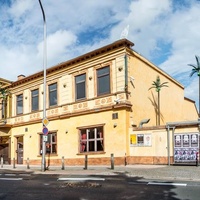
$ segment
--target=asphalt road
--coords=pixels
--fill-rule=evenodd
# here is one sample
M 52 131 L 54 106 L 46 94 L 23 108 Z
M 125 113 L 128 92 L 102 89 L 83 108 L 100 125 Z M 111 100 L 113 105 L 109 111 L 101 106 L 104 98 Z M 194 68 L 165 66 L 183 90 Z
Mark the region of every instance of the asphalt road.
M 97 176 L 89 175 L 66 175 L 44 174 L 35 174 L 30 172 L 2 170 L 0 176 L 0 200 L 42 200 L 44 199 L 53 200 L 106 200 L 122 199 L 128 200 L 132 199 L 143 200 L 147 199 L 152 200 L 200 200 L 200 183 L 195 181 L 181 181 L 146 179 L 139 177 L 130 177 L 123 173 L 119 173 L 116 175 L 95 175 Z

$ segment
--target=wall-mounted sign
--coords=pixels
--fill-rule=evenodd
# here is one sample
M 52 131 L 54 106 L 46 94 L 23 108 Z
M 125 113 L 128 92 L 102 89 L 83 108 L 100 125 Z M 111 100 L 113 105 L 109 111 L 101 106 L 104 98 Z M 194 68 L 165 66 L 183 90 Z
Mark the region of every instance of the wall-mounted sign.
M 130 137 L 130 146 L 151 146 L 152 144 L 152 138 L 151 134 L 131 134 Z
M 196 162 L 196 155 L 199 151 L 199 134 L 197 133 L 189 133 L 187 134 L 175 134 L 174 137 L 174 162 L 178 163 L 183 162 Z
M 130 137 L 130 144 L 132 145 L 136 145 L 137 143 L 135 142 L 137 142 L 136 138 L 136 134 L 131 134 Z

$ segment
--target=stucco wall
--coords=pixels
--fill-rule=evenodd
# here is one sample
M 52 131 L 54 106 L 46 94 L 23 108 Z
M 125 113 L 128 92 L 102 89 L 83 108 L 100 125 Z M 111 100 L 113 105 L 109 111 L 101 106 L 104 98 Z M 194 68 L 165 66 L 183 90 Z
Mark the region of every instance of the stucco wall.
M 153 126 L 157 125 L 157 114 L 158 94 L 153 87 L 150 91 L 149 89 L 152 85 L 153 81 L 156 81 L 158 74 L 162 83 L 167 82 L 168 87 L 161 88 L 160 95 L 160 110 L 161 114 L 160 123 L 161 125 L 165 124 L 170 121 L 182 121 L 186 119 L 195 120 L 199 117 L 193 101 L 184 101 L 184 87 L 165 73 L 151 64 L 151 63 L 146 60 L 141 58 L 141 56 L 134 52 L 134 56 L 129 56 L 129 67 L 130 75 L 135 78 L 131 85 L 129 81 L 130 100 L 133 105 L 133 110 L 132 115 L 134 123 L 137 125 L 139 124 L 140 120 L 150 118 L 150 121 L 148 125 Z
M 126 152 L 127 142 L 127 132 L 126 130 L 127 126 L 124 122 L 126 117 L 126 111 L 120 110 L 115 110 L 118 114 L 119 119 L 112 119 L 112 115 L 113 111 L 105 112 L 98 112 L 94 114 L 71 117 L 65 119 L 49 121 L 48 128 L 49 132 L 56 131 L 57 133 L 57 154 L 55 155 L 51 154 L 50 158 L 53 164 L 54 163 L 63 156 L 67 159 L 84 159 L 85 153 L 79 153 L 79 133 L 77 127 L 89 127 L 95 125 L 104 124 L 104 151 L 100 154 L 93 154 L 89 155 L 89 158 L 109 158 L 112 153 L 117 157 L 124 157 Z M 42 131 L 42 123 L 37 123 L 37 124 L 20 127 L 16 127 L 12 129 L 11 145 L 12 153 L 11 157 L 14 158 L 17 156 L 15 151 L 17 148 L 16 138 L 23 135 L 24 149 L 24 160 L 29 158 L 31 163 L 33 161 L 36 163 L 41 161 L 41 157 L 39 153 L 39 135 Z M 113 125 L 116 124 L 116 127 Z M 27 131 L 24 129 L 27 128 Z

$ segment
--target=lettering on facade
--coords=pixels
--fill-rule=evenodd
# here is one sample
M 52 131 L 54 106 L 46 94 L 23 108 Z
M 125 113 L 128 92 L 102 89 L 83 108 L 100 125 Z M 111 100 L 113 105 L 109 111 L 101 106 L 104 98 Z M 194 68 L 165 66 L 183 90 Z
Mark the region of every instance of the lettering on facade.
M 67 112 L 68 110 L 68 106 L 63 106 L 63 112 Z

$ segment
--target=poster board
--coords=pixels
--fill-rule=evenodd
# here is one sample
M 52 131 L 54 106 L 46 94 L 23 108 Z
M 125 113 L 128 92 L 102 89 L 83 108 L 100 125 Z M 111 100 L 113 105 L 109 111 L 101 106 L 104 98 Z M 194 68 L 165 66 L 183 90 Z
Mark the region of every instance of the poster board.
M 198 151 L 199 153 L 199 133 L 186 133 L 182 134 L 174 134 L 174 162 L 177 163 L 187 163 L 196 162 L 196 156 Z
M 138 147 L 152 146 L 152 135 L 148 133 L 149 134 L 131 134 L 130 137 L 130 146 L 140 146 Z

